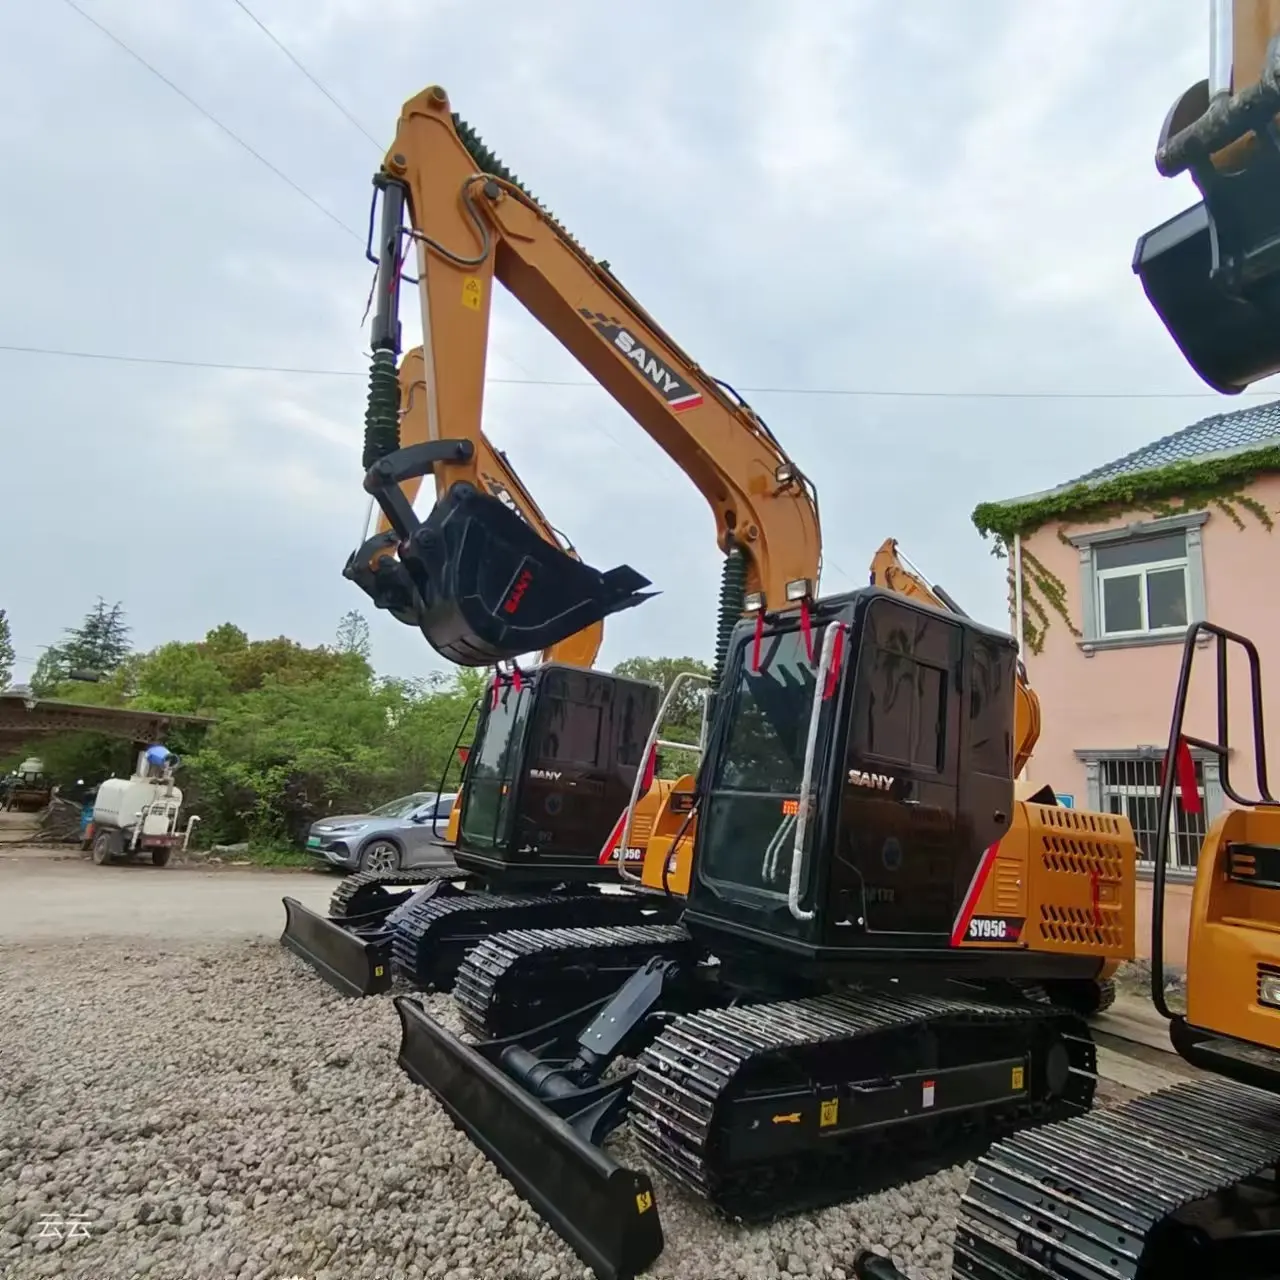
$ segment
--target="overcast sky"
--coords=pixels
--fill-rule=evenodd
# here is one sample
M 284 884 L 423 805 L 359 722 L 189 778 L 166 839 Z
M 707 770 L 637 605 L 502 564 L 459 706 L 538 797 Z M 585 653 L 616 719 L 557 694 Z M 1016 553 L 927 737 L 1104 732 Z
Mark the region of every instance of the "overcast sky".
M 1108 0 L 701 0 L 618 6 L 589 1 L 246 0 L 247 5 L 379 143 L 357 130 L 232 0 L 75 0 L 287 178 L 285 182 L 63 0 L 0 12 L 2 343 L 129 356 L 349 371 L 354 377 L 252 373 L 0 352 L 3 401 L 0 603 L 13 619 L 18 675 L 101 595 L 126 605 L 138 647 L 197 637 L 227 619 L 256 636 L 331 642 L 340 614 L 367 601 L 339 572 L 362 529 L 363 308 L 370 280 L 362 243 L 371 182 L 404 100 L 436 81 L 495 151 L 702 365 L 743 390 L 821 491 L 828 593 L 864 583 L 871 552 L 888 535 L 974 614 L 1005 627 L 1003 572 L 968 520 L 976 502 L 1048 488 L 1206 414 L 1252 401 L 1186 397 L 1203 390 L 1148 307 L 1129 265 L 1136 236 L 1194 200 L 1190 179 L 1161 180 L 1151 158 L 1166 109 L 1208 66 L 1205 0 L 1134 5 Z M 663 593 L 608 623 L 604 664 L 638 653 L 711 655 L 720 560 L 709 511 L 689 482 L 598 386 L 520 385 L 503 379 L 587 380 L 580 368 L 511 298 L 496 299 L 485 423 L 549 516 L 600 569 L 628 561 Z M 440 665 L 416 632 L 368 608 L 376 666 L 403 675 Z M 1184 393 L 1166 399 L 978 398 L 982 391 Z M 933 396 L 801 394 L 799 390 L 933 392 Z M 406 346 L 418 340 L 415 299 L 406 297 Z

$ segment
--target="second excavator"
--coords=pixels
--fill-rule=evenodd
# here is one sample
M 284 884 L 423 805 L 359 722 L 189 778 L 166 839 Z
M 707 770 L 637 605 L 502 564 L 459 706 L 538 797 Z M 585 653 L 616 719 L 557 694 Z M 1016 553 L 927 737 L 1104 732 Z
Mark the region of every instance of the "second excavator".
M 345 995 L 369 995 L 390 989 L 394 971 L 421 987 L 448 987 L 462 955 L 489 931 L 552 924 L 633 924 L 675 917 L 676 907 L 656 897 L 599 893 L 597 886 L 617 881 L 613 868 L 598 865 L 594 855 L 627 797 L 640 793 L 636 826 L 642 839 L 673 786 L 646 766 L 646 741 L 659 709 L 660 688 L 651 683 L 593 671 L 603 629 L 598 619 L 549 645 L 537 667 L 496 672 L 479 703 L 475 736 L 464 765 L 460 793 L 442 837 L 457 869 L 364 873 L 348 877 L 334 892 L 327 917 L 286 896 L 282 942 Z M 488 496 L 545 545 L 576 564 L 576 552 L 554 530 L 502 454 L 480 433 L 474 445 L 475 478 Z M 403 621 L 417 623 L 414 589 L 400 581 L 395 536 L 380 528 L 349 561 L 346 573 Z M 401 422 L 410 442 L 425 435 L 424 352 L 407 352 L 398 371 Z M 420 478 L 408 477 L 396 488 L 396 500 L 411 508 Z

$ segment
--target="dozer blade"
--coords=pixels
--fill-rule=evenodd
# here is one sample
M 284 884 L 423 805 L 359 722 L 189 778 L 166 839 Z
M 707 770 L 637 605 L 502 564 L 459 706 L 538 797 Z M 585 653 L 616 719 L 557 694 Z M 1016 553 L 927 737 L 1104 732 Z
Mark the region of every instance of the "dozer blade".
M 637 605 L 654 593 L 641 593 L 650 581 L 625 564 L 602 574 L 546 541 L 506 504 L 466 483 L 458 483 L 441 498 L 401 556 L 424 602 L 419 625 L 430 645 L 447 660 L 462 666 L 488 666 L 547 648 L 611 614 Z
M 347 918 L 344 923 L 319 914 L 289 896 L 282 898 L 286 914 L 286 923 L 280 939 L 282 944 L 307 963 L 330 985 L 343 994 L 355 997 L 380 994 L 391 988 L 391 940 L 383 935 L 363 937 L 351 928 L 360 918 Z
M 664 1240 L 651 1181 L 645 1173 L 621 1166 L 479 1053 L 436 1022 L 413 1000 L 400 995 L 393 999 L 403 1025 L 399 1064 L 415 1082 L 431 1090 L 458 1125 L 601 1280 L 630 1280 L 650 1266 L 662 1251 Z

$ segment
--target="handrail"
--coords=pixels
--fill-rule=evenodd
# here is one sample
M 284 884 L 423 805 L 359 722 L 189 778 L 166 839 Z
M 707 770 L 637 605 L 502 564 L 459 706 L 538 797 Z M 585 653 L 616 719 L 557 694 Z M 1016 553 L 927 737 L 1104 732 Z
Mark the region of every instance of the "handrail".
M 660 739 L 659 734 L 664 719 L 682 682 L 688 680 L 700 680 L 710 684 L 711 678 L 698 672 L 684 671 L 675 676 L 662 701 L 641 755 L 642 766 L 637 770 L 627 808 L 622 831 L 619 837 L 618 870 L 621 876 L 636 883 L 643 883 L 643 878 L 626 868 L 626 852 L 628 848 L 641 787 L 650 757 L 659 745 L 674 749 L 686 750 L 700 754 L 703 747 Z
M 1218 758 L 1220 783 L 1225 795 L 1235 804 L 1247 808 L 1278 803 L 1270 792 L 1267 771 L 1260 660 L 1255 644 L 1245 636 L 1203 620 L 1190 625 L 1187 630 L 1163 766 L 1153 866 L 1151 961 L 1151 994 L 1154 1007 L 1169 1021 L 1176 1015 L 1169 1009 L 1164 992 L 1164 931 L 1168 844 L 1171 829 L 1179 750 L 1183 744 L 1206 751 Z M 1243 647 L 1249 662 L 1252 709 L 1255 779 L 1259 795 L 1256 799 L 1246 798 L 1235 789 L 1230 776 L 1228 645 L 1233 643 Z M 1182 734 L 1198 637 L 1203 634 L 1216 636 L 1217 741 L 1211 741 Z
M 813 780 L 817 742 L 822 706 L 825 699 L 827 680 L 833 665 L 835 645 L 845 626 L 842 622 L 834 621 L 826 628 L 816 677 L 806 743 L 796 822 L 788 892 L 788 906 L 791 914 L 797 921 L 808 921 L 814 918 L 815 912 L 800 907 L 801 884 L 809 811 L 812 800 Z

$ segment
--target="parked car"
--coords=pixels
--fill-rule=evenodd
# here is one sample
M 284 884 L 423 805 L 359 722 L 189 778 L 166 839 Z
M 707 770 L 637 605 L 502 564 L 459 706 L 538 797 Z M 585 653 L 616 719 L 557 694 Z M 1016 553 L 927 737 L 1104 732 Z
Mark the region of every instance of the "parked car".
M 309 828 L 306 843 L 307 852 L 331 866 L 346 871 L 375 871 L 380 873 L 426 866 L 449 866 L 452 861 L 444 841 L 445 828 L 456 798 L 456 793 L 415 792 L 384 804 L 367 813 L 330 816 L 315 822 Z

